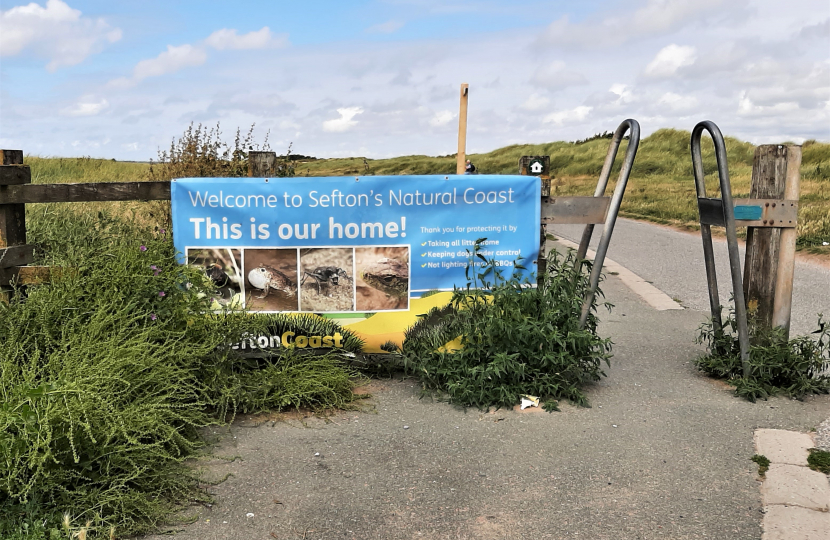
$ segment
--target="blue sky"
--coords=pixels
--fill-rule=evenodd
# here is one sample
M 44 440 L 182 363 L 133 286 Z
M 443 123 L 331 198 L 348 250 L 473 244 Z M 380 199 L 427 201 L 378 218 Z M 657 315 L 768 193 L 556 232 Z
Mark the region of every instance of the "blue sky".
M 41 0 L 31 3 L 0 0 L 0 146 L 42 156 L 81 156 L 139 160 L 152 159 L 192 122 L 221 126 L 226 138 L 255 122 L 258 141 L 268 132 L 271 147 L 280 153 L 292 142 L 294 152 L 322 157 L 354 156 L 383 157 L 411 154 L 445 155 L 456 151 L 459 84 L 470 83 L 467 152 L 484 152 L 507 144 L 579 139 L 616 127 L 624 118 L 637 118 L 646 134 L 665 127 L 690 130 L 699 120 L 712 119 L 727 134 L 757 143 L 830 139 L 830 3 L 826 0 L 790 0 L 785 10 L 774 0 L 585 0 L 577 2 L 437 0 L 309 1 L 161 1 Z

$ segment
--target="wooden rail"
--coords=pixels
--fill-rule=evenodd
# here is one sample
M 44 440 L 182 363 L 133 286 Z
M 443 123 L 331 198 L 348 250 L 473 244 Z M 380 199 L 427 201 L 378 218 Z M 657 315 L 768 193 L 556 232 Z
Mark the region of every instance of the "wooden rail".
M 27 285 L 43 283 L 66 270 L 59 268 L 28 266 L 34 259 L 34 248 L 26 242 L 25 204 L 37 203 L 170 200 L 170 181 L 91 183 L 44 184 L 32 184 L 30 167 L 23 165 L 23 152 L 19 150 L 0 150 L 0 301 L 6 298 L 4 291 L 8 291 L 8 285 L 12 283 Z
M 171 191 L 169 181 L 156 181 L 154 182 L 128 182 L 94 183 L 38 184 L 4 185 L 0 184 L 0 205 L 11 204 L 64 202 L 84 202 L 169 200 Z

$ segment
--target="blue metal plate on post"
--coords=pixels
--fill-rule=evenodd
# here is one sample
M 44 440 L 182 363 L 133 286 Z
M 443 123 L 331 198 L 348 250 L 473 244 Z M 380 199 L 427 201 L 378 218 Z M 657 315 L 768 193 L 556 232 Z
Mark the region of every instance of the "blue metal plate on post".
M 734 207 L 734 216 L 736 220 L 760 220 L 762 216 L 762 207 L 755 205 L 739 205 Z

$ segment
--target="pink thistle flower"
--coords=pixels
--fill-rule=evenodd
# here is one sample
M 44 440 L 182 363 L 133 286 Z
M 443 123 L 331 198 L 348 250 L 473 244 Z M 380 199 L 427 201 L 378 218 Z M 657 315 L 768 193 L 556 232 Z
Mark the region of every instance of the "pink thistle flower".
M 147 247 L 143 245 L 142 244 L 139 248 L 139 249 L 141 252 L 145 252 L 147 251 Z
M 163 291 L 160 291 L 158 294 L 159 297 L 165 297 L 166 295 L 167 294 Z
M 156 314 L 151 314 L 150 317 L 151 320 L 154 321 L 158 318 L 157 317 Z

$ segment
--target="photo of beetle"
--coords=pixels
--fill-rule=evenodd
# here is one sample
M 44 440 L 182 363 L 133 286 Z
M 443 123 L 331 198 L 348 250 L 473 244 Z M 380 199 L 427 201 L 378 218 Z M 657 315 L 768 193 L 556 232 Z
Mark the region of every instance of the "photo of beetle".
M 321 285 L 327 286 L 331 285 L 338 286 L 341 277 L 346 279 L 349 283 L 353 283 L 352 277 L 351 279 L 345 270 L 341 268 L 332 266 L 328 266 L 324 267 L 317 267 L 310 271 L 305 271 L 301 283 L 305 283 L 306 279 L 310 277 L 315 280 L 318 294 L 322 294 Z
M 355 301 L 354 266 L 354 256 L 352 248 L 301 248 L 300 253 L 300 311 L 323 312 L 343 312 L 354 311 Z

